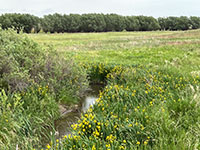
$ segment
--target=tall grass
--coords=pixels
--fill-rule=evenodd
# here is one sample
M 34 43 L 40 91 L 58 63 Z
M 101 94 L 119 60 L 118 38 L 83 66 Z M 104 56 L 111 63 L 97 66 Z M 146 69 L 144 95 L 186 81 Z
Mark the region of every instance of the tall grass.
M 72 125 L 72 134 L 64 137 L 60 141 L 56 141 L 52 144 L 47 145 L 47 149 L 113 149 L 111 150 L 120 149 L 200 149 L 199 138 L 199 128 L 200 118 L 198 117 L 200 112 L 199 105 L 199 93 L 198 95 L 200 79 L 198 75 L 194 77 L 176 72 L 163 69 L 156 69 L 141 67 L 128 67 L 116 66 L 107 73 L 107 85 L 99 97 L 95 105 L 86 112 L 76 124 Z M 100 71 L 98 75 L 102 75 Z M 94 72 L 97 73 L 95 68 Z

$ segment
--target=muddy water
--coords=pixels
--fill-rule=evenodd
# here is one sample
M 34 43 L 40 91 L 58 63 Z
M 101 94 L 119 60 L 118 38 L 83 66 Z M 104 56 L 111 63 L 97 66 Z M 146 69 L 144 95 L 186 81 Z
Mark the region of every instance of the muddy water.
M 88 90 L 85 94 L 79 107 L 71 110 L 66 110 L 66 113 L 65 111 L 63 116 L 62 114 L 62 117 L 56 121 L 55 122 L 56 136 L 56 138 L 60 138 L 65 135 L 70 134 L 70 128 L 71 124 L 73 124 L 77 122 L 80 117 L 81 113 L 87 111 L 88 108 L 95 103 L 96 99 L 98 99 L 99 92 L 103 89 L 103 85 L 101 84 L 90 85 L 90 90 Z

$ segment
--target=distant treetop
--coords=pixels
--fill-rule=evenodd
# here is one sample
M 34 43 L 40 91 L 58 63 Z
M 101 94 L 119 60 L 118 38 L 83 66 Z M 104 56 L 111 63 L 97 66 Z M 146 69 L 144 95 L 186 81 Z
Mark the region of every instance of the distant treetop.
M 75 14 L 63 15 L 56 13 L 52 15 L 50 14 L 40 18 L 36 16 L 28 14 L 8 13 L 9 14 L 4 14 L 0 16 L 0 26 L 4 29 L 13 28 L 17 30 L 18 32 L 22 31 L 26 33 L 51 32 L 49 33 L 79 32 L 98 32 L 121 31 L 143 31 L 166 30 L 181 30 L 196 29 L 200 28 L 200 17 L 194 17 L 196 16 L 188 17 L 184 16 L 178 17 L 161 17 L 157 19 L 153 17 L 145 16 L 123 16 L 115 14 L 98 14 L 94 13 L 86 14 L 78 15 L 80 14 Z

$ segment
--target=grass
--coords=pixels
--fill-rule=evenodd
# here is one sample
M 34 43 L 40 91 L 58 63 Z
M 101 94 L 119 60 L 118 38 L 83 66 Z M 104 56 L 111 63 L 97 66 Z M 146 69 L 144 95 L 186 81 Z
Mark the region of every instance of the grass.
M 52 45 L 56 49 L 60 52 L 69 57 L 71 57 L 77 61 L 83 63 L 93 62 L 113 64 L 132 65 L 136 65 L 140 64 L 147 66 L 171 67 L 187 72 L 195 71 L 199 70 L 200 60 L 199 56 L 200 54 L 200 30 L 193 30 L 189 31 L 179 31 L 173 32 L 169 31 L 163 32 L 159 31 L 149 32 L 121 32 L 99 33 L 75 33 L 53 34 L 30 34 L 29 37 L 36 41 L 44 46 Z
M 194 77 L 182 75 L 172 70 L 166 70 L 162 68 L 155 69 L 143 67 L 120 67 L 122 66 L 109 67 L 101 64 L 95 65 L 93 63 L 93 71 L 100 76 L 104 76 L 106 71 L 107 85 L 101 93 L 95 105 L 88 110 L 80 119 L 76 124 L 72 125 L 72 134 L 63 137 L 63 139 L 51 141 L 51 144 L 47 145 L 47 149 L 57 149 L 61 150 L 76 149 L 105 149 L 109 150 L 122 149 L 129 149 L 133 150 L 138 149 L 178 149 L 200 149 L 199 139 L 200 123 L 199 90 L 200 76 L 194 76 Z M 87 65 L 91 67 L 91 64 Z
M 200 82 L 200 30 L 192 30 L 190 31 L 178 31 L 174 32 L 168 31 L 144 32 L 121 32 L 99 33 L 34 34 L 29 34 L 28 36 L 46 48 L 50 45 L 59 51 L 63 56 L 71 58 L 85 68 L 91 80 L 96 79 L 102 81 L 106 80 L 107 85 L 100 95 L 95 105 L 88 110 L 80 119 L 76 124 L 72 125 L 72 134 L 65 136 L 59 140 L 53 140 L 47 145 L 47 149 L 58 149 L 62 150 L 75 149 L 105 149 L 109 150 L 122 149 L 157 149 L 155 150 L 164 149 L 186 149 L 200 149 L 200 125 L 200 102 L 199 88 Z

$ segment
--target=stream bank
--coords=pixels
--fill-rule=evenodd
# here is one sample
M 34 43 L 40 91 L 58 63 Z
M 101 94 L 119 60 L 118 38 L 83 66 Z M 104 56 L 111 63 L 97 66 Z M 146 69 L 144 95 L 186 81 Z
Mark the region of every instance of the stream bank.
M 79 105 L 74 105 L 74 106 L 70 108 L 63 105 L 60 105 L 59 108 L 61 115 L 61 117 L 57 120 L 54 122 L 56 133 L 56 138 L 61 138 L 65 135 L 70 134 L 70 126 L 75 123 L 77 122 L 81 115 L 81 113 L 84 113 L 89 107 L 95 103 L 96 99 L 98 99 L 100 91 L 103 90 L 103 89 L 105 85 L 103 84 L 90 84 L 90 87 L 88 91 L 86 91 L 85 95 L 82 97 Z

